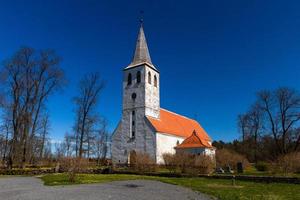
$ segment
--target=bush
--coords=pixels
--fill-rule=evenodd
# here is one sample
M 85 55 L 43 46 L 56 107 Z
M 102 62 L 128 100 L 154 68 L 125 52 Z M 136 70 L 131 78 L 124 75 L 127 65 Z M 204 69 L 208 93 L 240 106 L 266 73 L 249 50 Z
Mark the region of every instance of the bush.
M 183 152 L 178 152 L 180 153 L 172 154 L 164 154 L 163 156 L 165 164 L 165 167 L 172 173 L 176 173 L 176 172 L 193 175 L 204 174 L 208 174 L 214 171 L 215 164 L 214 160 L 211 157 L 203 155 L 194 155 Z
M 89 163 L 87 159 L 81 158 L 80 158 L 67 157 L 60 160 L 60 171 L 69 173 L 68 174 L 68 178 L 70 182 L 75 182 L 78 173 L 84 173 L 87 168 Z
M 156 164 L 154 160 L 146 153 L 137 152 L 134 156 L 135 157 L 131 156 L 130 161 L 130 168 L 135 171 L 142 173 L 147 172 L 152 172 L 156 171 Z
M 195 157 L 195 166 L 198 170 L 198 173 L 203 174 L 209 174 L 213 172 L 215 167 L 215 163 L 214 159 L 213 159 L 209 156 L 201 155 L 199 155 Z
M 167 169 L 172 173 L 176 173 L 177 167 L 176 156 L 174 154 L 166 153 L 164 155 L 163 153 L 164 164 Z
M 244 168 L 248 167 L 250 165 L 248 160 L 247 160 L 245 156 L 242 155 L 237 153 L 238 152 L 231 151 L 227 149 L 221 149 L 216 151 L 216 158 L 217 166 L 220 167 L 226 167 L 229 165 L 232 169 L 236 169 L 236 166 L 238 162 L 242 162 Z
M 270 164 L 265 162 L 260 161 L 255 164 L 255 168 L 259 171 L 261 171 L 265 172 L 270 170 Z
M 300 152 L 293 152 L 288 154 L 280 156 L 279 156 L 275 164 L 275 170 L 278 172 L 286 174 L 291 173 L 299 173 L 300 171 Z

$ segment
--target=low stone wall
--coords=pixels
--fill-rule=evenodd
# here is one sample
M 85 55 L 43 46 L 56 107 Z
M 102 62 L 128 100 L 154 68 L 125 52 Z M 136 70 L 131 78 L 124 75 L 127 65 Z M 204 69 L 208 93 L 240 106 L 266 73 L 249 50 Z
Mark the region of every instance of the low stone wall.
M 296 184 L 300 184 L 300 178 L 296 177 L 288 177 L 268 176 L 260 176 L 240 175 L 198 175 L 197 177 L 209 178 L 216 179 L 228 179 L 233 180 L 231 179 L 246 181 L 258 182 L 271 183 L 285 183 Z M 172 173 L 163 173 L 153 172 L 139 173 L 131 171 L 115 171 L 112 173 L 120 174 L 124 174 L 143 175 L 150 176 L 169 177 L 178 177 L 176 178 L 185 177 L 194 177 L 196 176 L 186 174 Z
M 42 168 L 27 168 L 23 169 L 0 169 L 0 175 L 29 175 L 27 176 L 34 175 L 48 174 L 55 173 L 64 173 L 68 171 L 66 171 L 60 168 L 61 169 L 49 168 L 44 169 Z M 101 168 L 103 169 L 98 168 L 96 169 L 86 169 L 80 172 L 80 173 L 95 174 L 110 174 L 112 173 L 111 168 Z
M 241 175 L 235 175 L 237 176 L 229 175 L 213 175 L 211 176 L 203 175 L 198 176 L 201 177 L 211 178 L 218 179 L 231 179 L 239 180 L 256 182 L 273 183 L 287 183 L 296 184 L 300 184 L 300 178 L 296 177 L 292 177 L 274 176 L 259 176 Z
M 1 169 L 0 171 L 0 175 L 30 175 L 28 176 L 33 175 L 39 175 L 44 174 L 55 173 L 55 168 L 50 168 L 48 169 Z

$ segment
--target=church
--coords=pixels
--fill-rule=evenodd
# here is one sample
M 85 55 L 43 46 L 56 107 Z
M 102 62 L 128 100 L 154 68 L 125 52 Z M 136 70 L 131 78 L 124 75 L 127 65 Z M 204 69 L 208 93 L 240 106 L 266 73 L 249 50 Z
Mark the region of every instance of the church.
M 157 164 L 163 164 L 163 153 L 174 153 L 179 150 L 197 154 L 202 154 L 214 156 L 216 150 L 212 145 L 211 139 L 206 132 L 197 121 L 175 113 L 160 107 L 160 75 L 159 71 L 153 64 L 151 60 L 143 28 L 143 24 L 141 24 L 136 44 L 135 52 L 132 61 L 123 71 L 123 89 L 122 112 L 122 117 L 115 130 L 112 136 L 112 144 L 111 148 L 112 154 L 112 163 L 119 164 L 129 163 L 131 154 L 137 152 L 147 153 Z

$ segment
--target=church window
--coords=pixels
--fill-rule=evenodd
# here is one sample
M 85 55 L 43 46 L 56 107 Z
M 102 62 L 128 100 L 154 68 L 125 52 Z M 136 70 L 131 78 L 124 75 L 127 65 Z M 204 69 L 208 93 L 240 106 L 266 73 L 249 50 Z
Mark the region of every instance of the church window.
M 137 80 L 137 83 L 140 83 L 141 81 L 141 75 L 140 71 L 138 71 L 136 76 Z
M 131 85 L 132 83 L 132 77 L 131 73 L 129 73 L 127 81 L 127 85 Z
M 152 73 L 148 72 L 148 83 L 151 84 L 151 74 Z
M 136 119 L 135 115 L 135 111 L 132 111 L 130 119 L 131 119 L 130 128 L 130 138 L 135 138 L 135 128 L 136 130 L 135 125 L 135 117 Z
M 157 78 L 155 74 L 154 77 L 154 86 L 157 87 Z
M 134 101 L 135 100 L 137 95 L 135 94 L 137 93 L 132 93 L 131 97 Z

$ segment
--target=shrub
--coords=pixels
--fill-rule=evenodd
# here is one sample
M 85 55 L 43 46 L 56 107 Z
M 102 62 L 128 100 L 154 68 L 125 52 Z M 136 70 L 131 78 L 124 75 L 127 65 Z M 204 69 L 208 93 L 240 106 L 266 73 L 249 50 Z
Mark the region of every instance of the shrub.
M 270 164 L 262 161 L 260 161 L 255 164 L 255 168 L 259 171 L 261 171 L 265 172 L 270 170 Z
M 209 156 L 201 155 L 199 155 L 195 157 L 195 166 L 198 170 L 198 173 L 203 174 L 209 174 L 213 172 L 215 167 L 215 162 L 213 158 Z
M 175 154 L 165 153 L 164 155 L 163 153 L 164 164 L 167 169 L 172 173 L 176 173 L 177 167 L 176 157 Z
M 79 158 L 67 157 L 60 160 L 60 171 L 65 172 L 67 172 L 69 181 L 71 182 L 75 182 L 78 173 L 84 173 L 88 166 L 88 160 L 83 158 Z
M 213 172 L 215 166 L 215 162 L 214 161 L 211 157 L 203 155 L 194 155 L 183 152 L 178 152 L 175 154 L 164 154 L 163 157 L 165 162 L 165 166 L 170 172 L 174 173 L 178 171 L 180 173 L 189 174 L 191 175 L 206 174 Z
M 181 173 L 188 173 L 193 174 L 194 172 L 193 167 L 194 169 L 195 161 L 194 156 L 190 154 L 183 152 L 178 152 L 180 153 L 176 153 L 175 156 L 176 159 L 175 160 L 179 169 Z
M 238 152 L 231 151 L 227 149 L 221 149 L 216 151 L 216 158 L 217 166 L 220 167 L 226 167 L 229 165 L 232 169 L 236 169 L 236 166 L 238 162 L 242 162 L 244 168 L 245 168 L 249 166 L 249 162 L 246 158 L 246 157 L 242 155 L 237 153 Z
M 278 172 L 286 174 L 291 173 L 299 173 L 300 171 L 300 152 L 293 152 L 288 154 L 280 156 L 279 156 L 275 164 L 275 170 Z
M 155 162 L 147 153 L 137 152 L 134 157 L 130 159 L 130 166 L 132 170 L 142 173 L 147 172 L 152 172 L 156 170 L 156 164 Z

